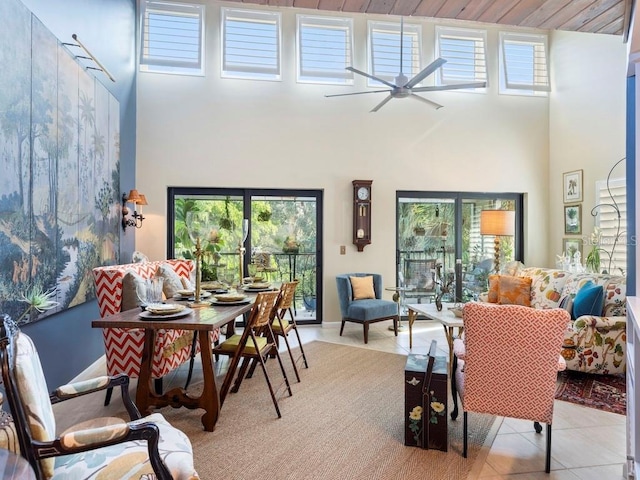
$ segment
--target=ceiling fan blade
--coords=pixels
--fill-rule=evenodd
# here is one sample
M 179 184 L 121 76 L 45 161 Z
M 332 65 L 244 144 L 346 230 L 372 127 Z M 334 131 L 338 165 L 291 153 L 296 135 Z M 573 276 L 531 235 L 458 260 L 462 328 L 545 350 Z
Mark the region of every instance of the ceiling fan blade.
M 403 86 L 406 88 L 412 88 L 419 83 L 428 76 L 443 65 L 447 61 L 442 58 L 438 58 L 433 62 L 426 67 L 416 75 Z
M 412 92 L 442 91 L 447 90 L 463 89 L 482 88 L 486 87 L 486 82 L 474 82 L 476 83 L 459 84 L 436 86 L 430 86 L 414 88 L 413 87 Z
M 393 98 L 391 95 L 388 95 L 388 96 L 371 110 L 370 112 L 376 112 L 383 106 Z
M 352 67 L 346 67 L 346 69 L 353 72 L 364 76 L 382 83 L 392 88 L 396 88 L 396 85 L 393 84 L 385 80 L 367 73 Z
M 442 108 L 443 106 L 418 95 L 411 93 L 410 97 L 423 102 L 435 108 L 436 109 Z
M 366 91 L 349 93 L 325 95 L 325 97 L 335 97 L 352 95 L 356 95 L 374 93 L 390 92 L 390 90 L 388 89 L 383 89 L 385 90 Z

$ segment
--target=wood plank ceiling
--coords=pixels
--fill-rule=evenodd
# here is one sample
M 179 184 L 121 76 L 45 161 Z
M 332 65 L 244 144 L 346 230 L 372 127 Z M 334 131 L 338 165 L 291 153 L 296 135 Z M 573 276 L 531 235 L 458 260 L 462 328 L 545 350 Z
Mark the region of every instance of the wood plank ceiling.
M 229 0 L 237 2 L 278 7 L 294 7 L 327 11 L 349 12 L 452 19 L 552 30 L 554 29 L 616 35 L 622 35 L 626 41 L 629 25 L 633 0 Z

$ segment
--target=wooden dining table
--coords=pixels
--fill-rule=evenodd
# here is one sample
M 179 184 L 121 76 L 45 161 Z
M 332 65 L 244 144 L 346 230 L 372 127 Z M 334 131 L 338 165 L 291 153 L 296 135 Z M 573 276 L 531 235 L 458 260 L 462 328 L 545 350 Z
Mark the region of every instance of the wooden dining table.
M 191 313 L 177 318 L 169 318 L 161 316 L 153 318 L 141 318 L 142 311 L 137 308 L 92 321 L 92 328 L 133 328 L 144 329 L 144 343 L 139 377 L 135 398 L 136 404 L 143 415 L 149 415 L 153 408 L 171 406 L 175 408 L 184 407 L 191 409 L 201 408 L 206 411 L 201 418 L 205 431 L 213 431 L 219 416 L 221 404 L 213 367 L 212 349 L 209 332 L 226 325 L 233 327 L 233 323 L 236 318 L 251 310 L 254 299 L 253 295 L 250 302 L 237 305 L 217 305 L 198 308 L 193 308 Z M 204 384 L 203 391 L 199 397 L 193 397 L 183 388 L 174 388 L 161 395 L 156 394 L 151 384 L 152 363 L 156 334 L 159 329 L 197 330 L 200 345 Z M 232 360 L 227 375 L 233 375 L 237 368 L 240 358 L 237 354 Z

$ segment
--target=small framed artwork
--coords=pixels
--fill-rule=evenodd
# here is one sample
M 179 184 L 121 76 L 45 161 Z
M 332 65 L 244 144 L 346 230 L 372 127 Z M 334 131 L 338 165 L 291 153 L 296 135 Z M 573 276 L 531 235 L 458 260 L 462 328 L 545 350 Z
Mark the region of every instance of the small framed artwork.
M 563 238 L 563 252 L 567 255 L 573 258 L 576 252 L 580 252 L 582 258 L 582 238 Z
M 563 174 L 563 193 L 564 203 L 583 202 L 583 170 L 577 170 L 575 171 L 567 172 Z
M 575 205 L 568 205 L 564 207 L 564 222 L 565 226 L 564 228 L 565 234 L 581 234 L 582 230 L 581 221 L 581 204 Z

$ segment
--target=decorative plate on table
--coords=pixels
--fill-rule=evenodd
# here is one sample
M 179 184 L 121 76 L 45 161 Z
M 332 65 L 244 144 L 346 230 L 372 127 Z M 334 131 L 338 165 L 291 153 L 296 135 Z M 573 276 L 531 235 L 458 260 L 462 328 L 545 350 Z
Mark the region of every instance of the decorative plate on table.
M 201 288 L 202 290 L 211 291 L 216 291 L 227 290 L 226 285 L 218 281 L 207 281 L 205 282 L 201 282 Z
M 236 301 L 221 301 L 213 300 L 211 301 L 212 305 L 219 306 L 234 306 L 247 304 L 251 302 L 251 299 L 247 298 L 244 298 L 244 299 Z
M 216 302 L 224 303 L 233 302 L 239 302 L 244 300 L 248 300 L 246 295 L 242 294 L 218 294 L 220 295 L 215 295 L 214 298 Z
M 251 283 L 253 284 L 248 284 L 244 286 L 244 290 L 250 292 L 257 292 L 268 291 L 272 288 L 270 283 Z
M 140 313 L 139 316 L 142 320 L 170 320 L 180 318 L 189 315 L 194 311 L 190 308 L 186 307 L 183 305 L 177 305 L 182 308 L 177 311 L 175 309 L 170 313 L 165 313 L 171 310 L 166 310 L 161 313 L 153 313 L 159 310 L 146 310 Z
M 178 299 L 183 299 L 194 298 L 195 292 L 194 290 L 178 290 L 174 296 L 173 298 Z M 208 298 L 212 293 L 208 291 L 201 289 L 201 298 Z

